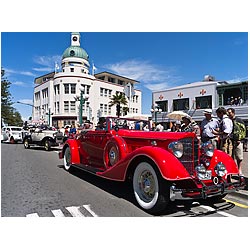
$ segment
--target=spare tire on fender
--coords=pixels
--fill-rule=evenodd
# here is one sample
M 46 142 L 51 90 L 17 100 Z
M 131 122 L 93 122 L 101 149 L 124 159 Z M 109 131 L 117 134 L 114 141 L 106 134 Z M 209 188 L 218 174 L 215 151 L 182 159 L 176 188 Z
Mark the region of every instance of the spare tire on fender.
M 104 161 L 106 168 L 108 168 L 112 167 L 119 161 L 126 156 L 127 152 L 127 146 L 125 142 L 122 138 L 118 137 L 114 138 L 110 138 L 112 139 L 106 144 L 104 151 L 104 156 L 103 154 Z

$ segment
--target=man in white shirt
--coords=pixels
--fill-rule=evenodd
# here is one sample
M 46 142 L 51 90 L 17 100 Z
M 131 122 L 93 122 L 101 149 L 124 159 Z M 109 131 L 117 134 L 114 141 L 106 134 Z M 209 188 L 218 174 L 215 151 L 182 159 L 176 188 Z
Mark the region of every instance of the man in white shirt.
M 227 112 L 225 108 L 223 107 L 219 107 L 216 111 L 216 113 L 218 117 L 220 120 L 220 126 L 219 124 L 220 129 L 219 131 L 217 130 L 213 130 L 213 134 L 216 135 L 220 136 L 220 147 L 218 148 L 227 153 L 231 156 L 233 147 L 232 142 L 229 136 L 232 132 L 233 126 L 232 120 L 227 116 Z
M 211 141 L 212 145 L 213 143 L 214 148 L 218 148 L 218 136 L 217 136 L 213 134 L 213 130 L 218 130 L 219 128 L 219 124 L 218 119 L 214 118 L 212 118 L 212 109 L 205 109 L 204 111 L 205 119 L 202 121 L 200 126 L 201 130 L 201 141 L 204 143 L 208 141 Z

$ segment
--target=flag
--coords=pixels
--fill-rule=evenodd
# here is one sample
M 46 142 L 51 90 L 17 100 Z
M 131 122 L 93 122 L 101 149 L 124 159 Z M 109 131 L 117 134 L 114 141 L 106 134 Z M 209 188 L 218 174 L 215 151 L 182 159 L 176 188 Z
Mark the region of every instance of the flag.
M 94 64 L 93 62 L 92 69 L 92 75 L 94 75 L 94 74 L 97 69 Z
M 58 72 L 56 71 L 60 69 L 60 68 L 57 62 L 55 62 L 55 72 Z

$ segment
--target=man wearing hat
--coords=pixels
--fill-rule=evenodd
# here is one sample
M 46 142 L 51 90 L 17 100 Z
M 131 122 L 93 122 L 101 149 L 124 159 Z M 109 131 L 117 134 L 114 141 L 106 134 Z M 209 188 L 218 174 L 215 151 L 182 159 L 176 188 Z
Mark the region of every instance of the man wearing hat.
M 200 139 L 200 128 L 196 122 L 188 115 L 182 117 L 183 124 L 181 126 L 181 131 L 184 132 L 194 132 L 196 135 L 197 139 L 201 140 Z
M 214 130 L 218 130 L 219 128 L 219 123 L 217 119 L 216 118 L 212 118 L 212 109 L 205 109 L 203 113 L 205 115 L 205 119 L 201 122 L 201 127 L 200 125 L 201 131 L 201 141 L 204 143 L 208 141 L 212 141 L 211 142 L 215 148 L 218 148 L 218 136 L 214 135 L 212 131 Z

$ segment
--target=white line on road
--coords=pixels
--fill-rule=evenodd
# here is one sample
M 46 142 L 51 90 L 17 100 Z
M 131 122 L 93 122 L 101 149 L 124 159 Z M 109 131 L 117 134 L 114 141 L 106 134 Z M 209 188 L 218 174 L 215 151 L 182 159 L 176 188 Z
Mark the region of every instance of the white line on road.
M 216 209 L 208 206 L 202 205 L 199 206 L 209 211 L 214 211 L 219 214 L 226 217 L 238 217 L 231 214 L 221 211 L 219 211 Z
M 33 214 L 27 214 L 26 217 L 38 217 L 40 216 L 36 213 L 31 213 Z
M 70 213 L 73 217 L 85 217 L 79 210 L 80 207 L 78 206 L 79 207 L 73 206 L 69 207 L 66 207 L 66 208 Z
M 97 217 L 99 216 L 91 209 L 90 205 L 83 205 L 83 206 L 92 216 Z
M 65 216 L 61 210 L 59 209 L 55 210 L 51 210 L 51 211 L 55 217 L 65 217 Z

